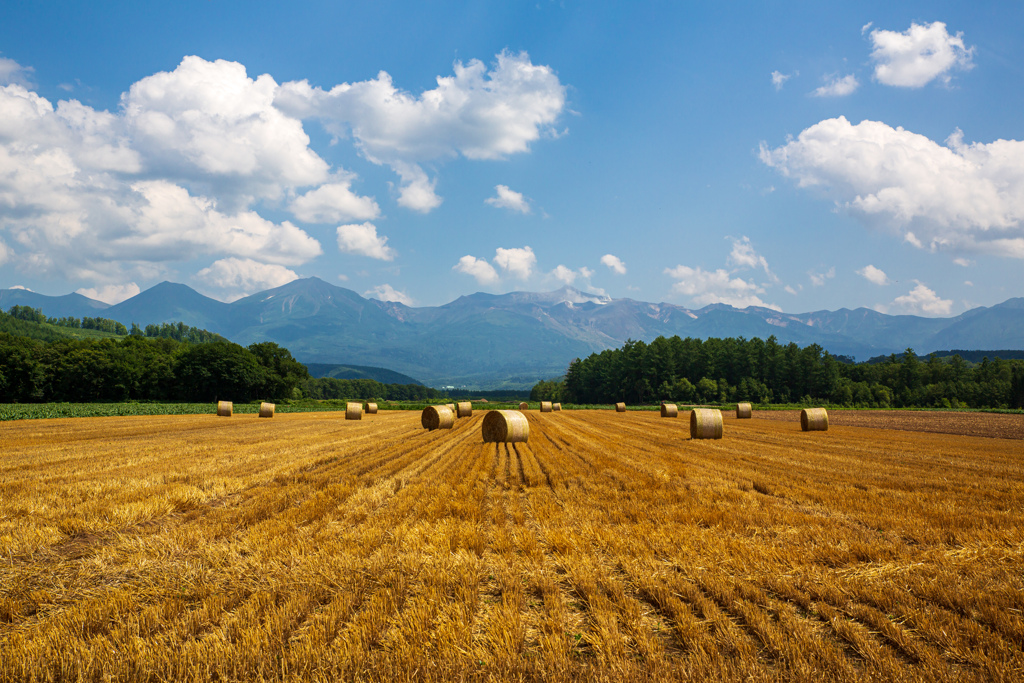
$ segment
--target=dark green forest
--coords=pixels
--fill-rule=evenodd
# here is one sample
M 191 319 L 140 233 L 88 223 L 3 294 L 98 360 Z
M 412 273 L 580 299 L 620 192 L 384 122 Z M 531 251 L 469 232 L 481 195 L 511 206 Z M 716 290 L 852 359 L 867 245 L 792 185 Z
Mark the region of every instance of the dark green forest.
M 384 384 L 371 380 L 312 379 L 305 366 L 294 359 L 289 350 L 269 341 L 242 347 L 214 334 L 178 323 L 147 326 L 144 330 L 133 324 L 131 331 L 107 330 L 103 319 L 65 319 L 55 322 L 34 308 L 14 307 L 10 313 L 0 313 L 0 403 L 163 401 L 208 402 L 218 400 L 241 402 L 306 398 L 340 399 L 358 397 L 400 400 L 414 400 L 440 397 L 440 392 L 421 385 Z M 63 336 L 53 326 L 64 328 L 93 329 L 119 336 L 77 338 Z
M 655 402 L 662 400 L 684 403 L 729 403 L 743 400 L 761 404 L 824 403 L 854 407 L 893 408 L 916 407 L 957 408 L 1024 408 L 1024 361 L 983 358 L 980 363 L 970 363 L 958 355 L 941 359 L 933 355 L 922 361 L 910 348 L 881 362 L 855 363 L 833 356 L 816 344 L 801 348 L 794 343 L 782 345 L 776 339 L 710 338 L 706 340 L 659 337 L 650 343 L 629 340 L 619 349 L 606 350 L 571 362 L 562 381 L 542 381 L 534 387 L 530 400 L 554 400 L 574 403 Z

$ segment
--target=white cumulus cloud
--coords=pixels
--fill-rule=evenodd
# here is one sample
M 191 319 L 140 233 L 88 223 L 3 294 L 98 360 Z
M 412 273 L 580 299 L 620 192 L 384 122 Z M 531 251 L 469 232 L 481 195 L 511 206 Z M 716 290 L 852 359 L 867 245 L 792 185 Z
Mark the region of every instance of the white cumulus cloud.
M 672 293 L 688 297 L 695 306 L 703 306 L 715 303 L 723 303 L 739 308 L 751 306 L 765 307 L 775 310 L 782 310 L 779 306 L 764 302 L 758 295 L 764 293 L 764 288 L 752 282 L 734 276 L 723 268 L 712 271 L 706 271 L 699 267 L 695 268 L 679 265 L 675 268 L 665 269 L 665 273 L 677 281 L 672 287 Z
M 500 277 L 495 269 L 490 263 L 483 259 L 479 259 L 470 255 L 466 255 L 461 258 L 457 264 L 453 266 L 453 270 L 472 276 L 482 285 L 495 283 Z
M 527 246 L 523 248 L 497 248 L 494 261 L 501 269 L 514 276 L 524 280 L 529 278 L 536 263 L 536 257 L 531 247 Z
M 833 75 L 826 77 L 826 84 L 814 90 L 811 94 L 816 97 L 840 97 L 852 94 L 859 87 L 859 83 L 855 75 L 851 74 L 841 77 L 834 73 Z
M 964 143 L 960 131 L 953 133 L 943 146 L 922 135 L 870 120 L 854 125 L 842 117 L 820 121 L 780 148 L 770 149 L 762 143 L 760 157 L 764 163 L 795 179 L 800 187 L 819 189 L 843 208 L 873 223 L 880 223 L 903 235 L 905 240 L 918 247 L 932 250 L 979 251 L 1024 259 L 1024 141 L 1000 140 L 990 143 Z
M 626 274 L 627 270 L 625 265 L 621 259 L 611 254 L 606 254 L 601 257 L 600 262 L 617 274 L 623 275 Z
M 351 189 L 352 176 L 343 176 L 332 182 L 323 184 L 292 200 L 289 207 L 294 216 L 301 221 L 311 223 L 334 223 L 351 220 L 371 220 L 380 217 L 380 209 L 374 198 L 356 195 Z
M 17 84 L 28 87 L 30 84 L 30 75 L 34 70 L 30 67 L 24 67 L 14 60 L 8 58 L 0 57 L 0 85 Z
M 919 88 L 936 79 L 948 84 L 952 69 L 968 70 L 973 67 L 972 61 L 974 48 L 965 46 L 961 31 L 954 36 L 948 33 L 945 23 L 936 21 L 930 24 L 912 23 L 908 31 L 900 32 L 875 29 L 869 34 L 874 47 L 870 57 L 875 62 L 874 77 L 881 83 L 892 86 Z
M 870 264 L 868 264 L 863 268 L 856 271 L 856 273 L 860 275 L 870 282 L 877 285 L 883 286 L 889 284 L 889 279 L 885 272 L 878 268 Z
M 98 287 L 88 288 L 81 288 L 75 291 L 79 294 L 89 298 L 111 304 L 117 304 L 140 293 L 140 287 L 133 282 L 122 284 L 112 284 Z
M 560 264 L 551 273 L 552 277 L 566 285 L 572 285 L 580 274 L 564 265 Z
M 430 206 L 422 201 L 423 180 L 410 169 L 425 162 L 460 156 L 470 159 L 497 159 L 528 151 L 531 143 L 550 131 L 565 107 L 566 91 L 551 67 L 533 64 L 526 53 L 501 52 L 490 70 L 480 60 L 454 64 L 452 76 L 437 77 L 437 87 L 417 95 L 397 88 L 388 73 L 381 71 L 375 79 L 338 85 L 327 91 L 303 81 L 282 84 L 275 101 L 279 108 L 298 118 L 318 118 L 339 138 L 351 136 L 367 160 L 390 166 L 401 176 L 404 184 L 421 183 L 415 197 L 406 198 L 411 208 Z
M 485 203 L 498 208 L 504 208 L 524 214 L 529 214 L 531 210 L 529 202 L 522 193 L 511 190 L 508 186 L 500 184 L 495 186 L 496 196 L 486 199 Z
M 382 301 L 397 302 L 408 306 L 412 306 L 416 303 L 408 294 L 403 291 L 396 289 L 389 284 L 384 283 L 364 292 L 364 296 L 377 299 Z
M 298 278 L 296 273 L 282 265 L 262 263 L 251 259 L 242 259 L 232 257 L 218 260 L 196 273 L 195 279 L 204 286 L 204 290 L 225 301 L 233 301 L 250 294 L 260 291 L 281 286 Z
M 348 224 L 337 227 L 337 238 L 339 250 L 343 252 L 361 255 L 381 260 L 390 261 L 396 257 L 396 251 L 387 245 L 388 238 L 382 235 L 378 236 L 376 227 L 371 223 L 367 222 L 360 224 Z
M 941 299 L 933 290 L 918 281 L 916 285 L 908 294 L 897 297 L 890 305 L 875 307 L 881 312 L 893 314 L 903 314 L 927 316 L 945 316 L 951 314 L 953 301 Z

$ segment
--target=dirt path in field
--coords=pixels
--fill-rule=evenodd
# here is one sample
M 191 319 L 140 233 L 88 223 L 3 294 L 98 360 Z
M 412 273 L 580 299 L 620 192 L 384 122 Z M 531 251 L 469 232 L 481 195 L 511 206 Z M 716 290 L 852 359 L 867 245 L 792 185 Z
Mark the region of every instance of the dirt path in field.
M 1018 439 L 1024 439 L 1024 416 L 1020 415 L 985 413 L 965 413 L 953 411 L 897 411 L 829 410 L 829 424 L 836 426 L 853 426 L 962 435 Z M 800 423 L 800 411 L 795 410 L 778 411 L 754 411 L 753 418 Z

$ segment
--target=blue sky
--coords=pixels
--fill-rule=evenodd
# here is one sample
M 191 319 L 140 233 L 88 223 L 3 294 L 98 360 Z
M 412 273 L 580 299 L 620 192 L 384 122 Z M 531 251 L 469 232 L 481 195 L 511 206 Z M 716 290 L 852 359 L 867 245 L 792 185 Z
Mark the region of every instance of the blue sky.
M 51 295 L 77 291 L 113 303 L 167 278 L 225 301 L 312 274 L 367 296 L 433 306 L 476 291 L 551 290 L 568 283 L 584 292 L 699 307 L 714 302 L 771 306 L 790 312 L 863 306 L 894 313 L 948 316 L 1024 294 L 1024 9 L 1019 2 L 860 2 L 613 3 L 609 2 L 256 3 L 210 1 L 167 4 L 6 2 L 0 36 L 0 287 L 20 286 Z

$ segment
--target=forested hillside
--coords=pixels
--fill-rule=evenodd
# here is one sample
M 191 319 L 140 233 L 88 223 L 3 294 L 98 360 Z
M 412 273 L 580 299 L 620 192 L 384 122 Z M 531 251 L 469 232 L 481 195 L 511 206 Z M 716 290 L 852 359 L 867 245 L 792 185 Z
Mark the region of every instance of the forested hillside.
M 542 382 L 533 388 L 532 400 L 551 399 L 577 403 L 648 402 L 661 400 L 707 403 L 750 401 L 757 403 L 783 403 L 821 401 L 840 405 L 870 407 L 1024 408 L 1024 361 L 985 358 L 975 365 L 956 355 L 945 361 L 933 356 L 923 362 L 910 350 L 877 363 L 853 363 L 831 355 L 816 343 L 802 348 L 793 343 L 782 345 L 772 336 L 767 340 L 734 338 L 702 340 L 659 337 L 650 343 L 629 340 L 623 347 L 597 353 L 570 363 L 563 381 Z

